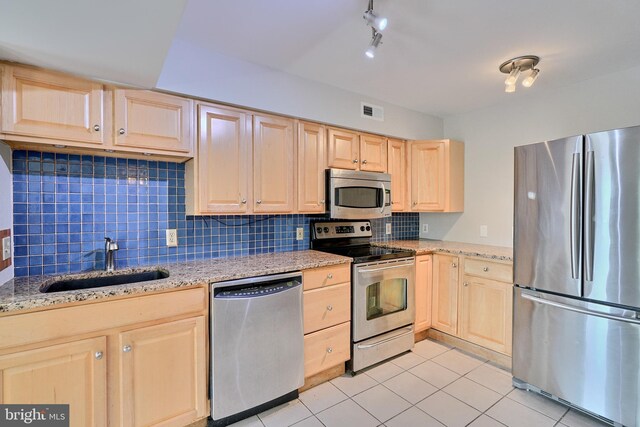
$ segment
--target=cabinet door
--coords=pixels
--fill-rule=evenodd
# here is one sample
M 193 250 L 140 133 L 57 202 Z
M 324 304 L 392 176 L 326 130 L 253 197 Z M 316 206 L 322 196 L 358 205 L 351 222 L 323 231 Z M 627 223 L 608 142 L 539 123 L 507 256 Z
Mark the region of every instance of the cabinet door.
M 106 336 L 83 340 L 29 350 L 0 356 L 0 404 L 69 404 L 70 425 L 74 427 L 95 426 L 105 426 L 107 417 L 106 350 Z
M 406 146 L 405 141 L 389 139 L 388 142 L 387 171 L 391 176 L 391 187 L 392 211 L 397 212 L 403 211 L 407 208 L 406 203 L 406 189 L 407 185 L 406 166 Z
M 2 132 L 27 138 L 36 137 L 32 142 L 38 142 L 38 138 L 64 140 L 65 144 L 79 146 L 98 146 L 104 142 L 103 101 L 103 85 L 54 73 L 5 65 L 2 69 Z
M 452 335 L 457 335 L 457 315 L 458 293 L 458 257 L 446 255 L 437 254 L 433 256 L 433 281 L 432 285 L 433 289 L 432 298 L 432 326 L 433 328 Z
M 360 170 L 374 172 L 387 172 L 387 139 L 384 137 L 373 135 L 364 134 L 360 136 L 360 142 L 359 146 L 360 152 Z
M 432 285 L 432 255 L 416 256 L 415 293 L 415 331 L 418 332 L 427 329 L 431 326 Z
M 192 150 L 192 132 L 193 106 L 191 100 L 170 95 L 150 91 L 115 89 L 114 94 L 114 144 L 118 147 L 133 147 L 143 149 L 157 150 L 165 154 L 171 154 L 190 155 Z
M 415 211 L 443 211 L 445 208 L 445 194 L 446 184 L 445 182 L 447 174 L 446 166 L 445 145 L 443 141 L 424 141 L 420 142 L 411 142 L 411 209 Z
M 174 426 L 184 426 L 206 414 L 207 388 L 205 316 L 171 322 L 121 333 L 119 337 L 119 352 L 121 371 L 119 381 L 119 403 L 122 409 L 122 420 L 118 424 L 126 426 L 146 426 L 151 425 Z
M 300 122 L 298 126 L 298 137 L 297 190 L 297 206 L 300 213 L 325 213 L 325 178 L 326 160 L 325 149 L 326 145 L 325 136 L 325 127 L 320 125 L 304 122 Z
M 357 133 L 347 131 L 333 128 L 328 128 L 328 139 L 327 160 L 329 168 L 335 168 L 357 170 L 359 166 L 359 139 Z
M 294 135 L 293 130 L 294 124 L 293 120 L 279 117 L 254 115 L 254 124 L 253 152 L 254 164 L 253 177 L 254 199 L 253 212 L 258 213 L 292 213 L 294 208 L 294 178 L 293 174 L 294 168 Z
M 197 205 L 199 213 L 247 213 L 250 202 L 249 181 L 251 166 L 251 115 L 241 110 L 224 109 L 206 105 L 199 105 L 199 127 L 198 156 L 194 161 L 199 162 L 192 180 L 199 188 L 196 193 L 198 197 Z
M 512 325 L 512 284 L 471 276 L 465 275 L 461 289 L 460 337 L 464 339 L 504 354 L 511 355 Z

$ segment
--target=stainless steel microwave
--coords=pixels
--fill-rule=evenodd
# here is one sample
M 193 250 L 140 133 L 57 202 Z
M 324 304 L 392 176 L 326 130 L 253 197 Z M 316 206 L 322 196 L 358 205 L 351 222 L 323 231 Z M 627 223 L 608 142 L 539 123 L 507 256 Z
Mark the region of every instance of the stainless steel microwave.
M 331 218 L 344 219 L 371 219 L 387 217 L 391 217 L 391 178 L 389 174 L 333 169 L 326 169 L 327 211 Z

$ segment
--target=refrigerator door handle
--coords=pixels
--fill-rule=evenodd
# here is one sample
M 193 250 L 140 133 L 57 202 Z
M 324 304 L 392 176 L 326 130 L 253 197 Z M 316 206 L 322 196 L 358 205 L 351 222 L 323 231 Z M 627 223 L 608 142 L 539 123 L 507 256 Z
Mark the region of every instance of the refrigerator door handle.
M 635 324 L 640 324 L 640 319 L 632 318 L 614 315 L 597 311 L 561 303 L 540 298 L 530 294 L 522 292 L 521 295 L 522 298 L 533 302 L 551 306 L 579 313 L 603 318 L 618 321 Z
M 585 254 L 584 258 L 585 272 L 585 281 L 593 281 L 594 257 L 594 245 L 595 241 L 594 236 L 595 190 L 594 151 L 589 151 L 586 153 L 585 180 L 585 200 L 584 229 L 584 236 Z
M 581 208 L 581 191 L 582 187 L 580 157 L 580 153 L 574 153 L 572 160 L 571 183 L 571 195 L 570 218 L 570 244 L 571 276 L 574 279 L 580 279 L 580 257 L 581 235 L 581 226 L 580 222 Z

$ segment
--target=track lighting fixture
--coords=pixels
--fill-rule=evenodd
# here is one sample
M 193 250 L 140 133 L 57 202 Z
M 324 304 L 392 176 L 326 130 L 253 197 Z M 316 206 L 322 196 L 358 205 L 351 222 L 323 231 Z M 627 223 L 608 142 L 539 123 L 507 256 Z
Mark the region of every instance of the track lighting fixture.
M 374 58 L 377 47 L 381 44 L 382 36 L 381 32 L 387 27 L 388 22 L 387 18 L 379 16 L 373 11 L 373 0 L 369 0 L 368 9 L 364 12 L 363 17 L 365 20 L 367 25 L 371 27 L 372 31 L 372 37 L 368 47 L 365 52 L 365 55 L 369 58 Z
M 532 55 L 527 55 L 514 58 L 504 62 L 500 65 L 499 69 L 502 73 L 509 74 L 505 81 L 505 92 L 510 93 L 515 92 L 516 84 L 522 72 L 531 71 L 529 75 L 521 82 L 524 87 L 531 87 L 536 80 L 540 71 L 540 70 L 534 67 L 541 61 L 539 57 Z

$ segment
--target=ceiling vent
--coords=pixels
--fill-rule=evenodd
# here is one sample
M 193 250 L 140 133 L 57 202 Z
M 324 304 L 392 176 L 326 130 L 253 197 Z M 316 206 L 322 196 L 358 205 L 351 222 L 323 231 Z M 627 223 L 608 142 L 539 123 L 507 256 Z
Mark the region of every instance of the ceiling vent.
M 379 121 L 384 121 L 384 111 L 383 107 L 367 103 L 361 102 L 361 117 L 367 118 Z

